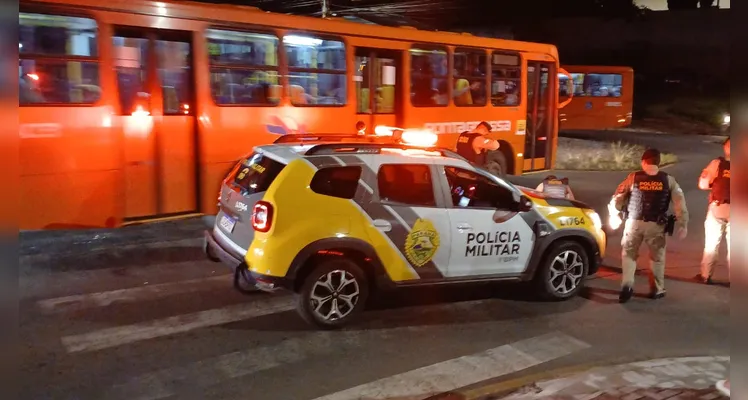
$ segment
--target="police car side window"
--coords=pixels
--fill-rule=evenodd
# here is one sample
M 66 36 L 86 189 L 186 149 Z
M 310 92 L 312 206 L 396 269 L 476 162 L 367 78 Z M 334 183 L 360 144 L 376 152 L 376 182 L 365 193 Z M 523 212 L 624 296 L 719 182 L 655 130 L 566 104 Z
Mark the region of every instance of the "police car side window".
M 430 169 L 428 165 L 418 164 L 385 164 L 380 167 L 378 174 L 378 191 L 380 200 L 386 202 L 393 202 L 416 206 L 433 207 L 436 205 Z
M 475 172 L 455 167 L 445 167 L 445 172 L 449 185 L 452 202 L 454 208 L 493 208 L 509 210 L 516 208 L 516 202 L 512 193 L 510 190 L 497 184 L 486 177 Z
M 310 188 L 316 193 L 329 196 L 347 199 L 352 199 L 355 195 L 361 174 L 361 166 L 347 166 L 345 167 L 335 167 L 322 169 L 316 172 L 310 184 Z

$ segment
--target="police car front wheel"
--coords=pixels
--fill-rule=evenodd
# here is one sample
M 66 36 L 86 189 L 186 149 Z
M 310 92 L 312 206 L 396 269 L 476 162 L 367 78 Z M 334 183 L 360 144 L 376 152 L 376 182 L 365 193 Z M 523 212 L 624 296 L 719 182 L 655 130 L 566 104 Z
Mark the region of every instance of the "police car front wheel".
M 582 288 L 589 269 L 589 258 L 584 248 L 578 243 L 571 241 L 564 241 L 551 246 L 545 257 L 536 277 L 536 281 L 543 297 L 554 300 L 564 300 L 577 295 Z
M 343 326 L 363 310 L 368 294 L 368 285 L 365 274 L 361 270 L 354 262 L 342 258 L 322 261 L 306 278 L 297 296 L 297 309 L 303 319 L 312 324 L 327 329 L 331 329 Z

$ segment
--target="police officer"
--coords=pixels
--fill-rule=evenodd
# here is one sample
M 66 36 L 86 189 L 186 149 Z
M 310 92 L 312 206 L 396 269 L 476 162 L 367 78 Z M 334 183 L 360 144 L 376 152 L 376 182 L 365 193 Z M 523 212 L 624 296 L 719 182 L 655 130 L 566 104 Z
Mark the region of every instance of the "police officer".
M 457 141 L 456 152 L 463 157 L 476 164 L 482 166 L 486 164 L 486 151 L 491 150 L 497 150 L 500 146 L 498 141 L 484 137 L 491 132 L 491 125 L 484 121 L 479 124 L 471 131 L 467 131 L 460 134 Z
M 724 234 L 726 235 L 728 255 L 727 254 L 728 268 L 730 263 L 730 141 L 729 137 L 723 142 L 724 156 L 713 160 L 703 171 L 698 182 L 699 188 L 703 190 L 710 190 L 709 203 L 705 224 L 705 242 L 700 274 L 696 277 L 700 282 L 711 284 L 711 279 L 717 259 L 719 247 Z
M 568 183 L 568 178 L 559 179 L 554 175 L 549 175 L 537 186 L 536 191 L 542 192 L 549 197 L 558 198 L 575 199 Z
M 675 213 L 678 237 L 683 240 L 687 234 L 688 214 L 684 193 L 673 177 L 659 170 L 660 152 L 655 149 L 648 149 L 643 153 L 641 162 L 642 170 L 630 174 L 618 187 L 609 205 L 612 226 L 619 212 L 623 211 L 626 216 L 625 226 L 622 239 L 622 288 L 619 298 L 620 303 L 628 302 L 632 296 L 639 249 L 643 241 L 647 244 L 650 254 L 652 276 L 650 280 L 651 294 L 652 299 L 659 299 L 665 296 L 664 278 L 665 266 L 667 212 L 671 202 Z

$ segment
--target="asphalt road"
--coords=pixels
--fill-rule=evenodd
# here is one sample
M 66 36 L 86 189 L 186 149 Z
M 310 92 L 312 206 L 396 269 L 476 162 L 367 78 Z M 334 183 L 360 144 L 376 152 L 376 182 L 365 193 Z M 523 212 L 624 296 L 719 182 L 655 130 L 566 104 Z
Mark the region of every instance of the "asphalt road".
M 696 137 L 637 135 L 637 139 L 678 154 L 682 162 L 668 169 L 684 186 L 693 218 L 686 241 L 671 241 L 668 253 L 668 297 L 657 302 L 639 296 L 626 305 L 617 304 L 619 236 L 611 236 L 606 264 L 611 266 L 590 279 L 584 296 L 561 303 L 535 302 L 522 286 L 482 285 L 447 289 L 419 289 L 390 293 L 374 302 L 359 322 L 341 331 L 321 332 L 310 328 L 296 316 L 290 295 L 244 294 L 233 291 L 227 269 L 203 259 L 199 249 L 200 221 L 70 235 L 55 233 L 22 234 L 20 282 L 20 396 L 25 399 L 401 399 L 503 380 L 572 365 L 592 363 L 619 363 L 649 358 L 728 354 L 729 290 L 722 286 L 698 285 L 685 279 L 696 273 L 702 240 L 705 194 L 696 190 L 697 175 L 709 159 L 719 154 L 720 147 Z M 601 210 L 624 173 L 568 173 L 576 196 Z M 539 175 L 513 179 L 519 183 L 535 186 L 543 176 Z M 646 276 L 639 277 L 637 291 L 646 294 Z M 718 278 L 727 276 L 723 267 Z

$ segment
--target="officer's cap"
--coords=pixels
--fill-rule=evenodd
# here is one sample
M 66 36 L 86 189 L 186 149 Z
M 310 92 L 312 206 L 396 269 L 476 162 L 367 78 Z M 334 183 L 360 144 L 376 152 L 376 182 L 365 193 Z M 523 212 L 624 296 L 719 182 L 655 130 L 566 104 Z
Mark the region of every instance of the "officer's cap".
M 659 150 L 652 148 L 645 150 L 642 155 L 642 161 L 644 161 L 650 164 L 654 165 L 658 165 L 660 164 L 661 154 Z

